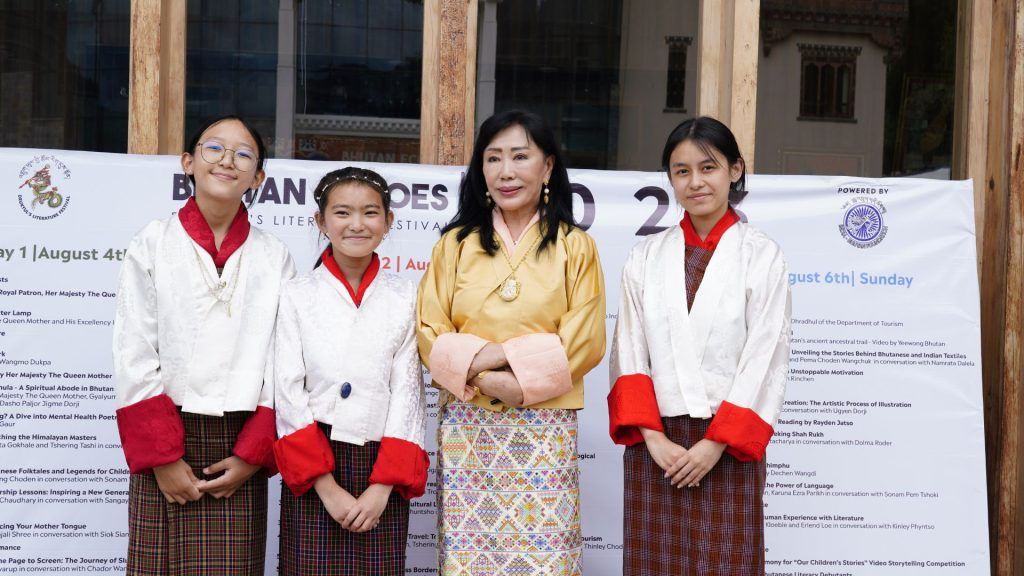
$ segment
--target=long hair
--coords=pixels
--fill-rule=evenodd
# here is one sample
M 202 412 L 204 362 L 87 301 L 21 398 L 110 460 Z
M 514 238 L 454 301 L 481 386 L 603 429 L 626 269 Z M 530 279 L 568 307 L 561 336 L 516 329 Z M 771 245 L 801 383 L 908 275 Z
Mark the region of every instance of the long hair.
M 540 204 L 539 209 L 542 239 L 537 249 L 538 253 L 555 243 L 560 225 L 567 224 L 569 232 L 577 226 L 572 210 L 572 191 L 564 161 L 552 131 L 541 117 L 530 112 L 519 110 L 509 110 L 492 115 L 481 125 L 466 174 L 460 184 L 458 210 L 455 216 L 442 230 L 442 234 L 458 228 L 457 238 L 460 242 L 474 232 L 478 232 L 484 251 L 493 256 L 500 249 L 493 229 L 492 208 L 486 202 L 487 185 L 483 172 L 484 153 L 497 134 L 510 127 L 521 126 L 530 140 L 548 157 L 553 158 L 553 167 L 548 185 L 549 191 L 548 205 Z
M 701 151 L 713 159 L 712 151 L 716 151 L 722 154 L 725 158 L 729 167 L 743 160 L 735 136 L 727 126 L 715 118 L 708 116 L 702 116 L 684 121 L 672 130 L 664 146 L 662 157 L 662 169 L 666 171 L 671 179 L 670 164 L 670 157 L 678 145 L 686 141 L 691 141 L 699 147 Z M 738 181 L 730 184 L 728 200 L 730 205 L 735 206 L 739 204 L 748 193 L 745 188 L 746 163 L 743 161 L 743 171 Z

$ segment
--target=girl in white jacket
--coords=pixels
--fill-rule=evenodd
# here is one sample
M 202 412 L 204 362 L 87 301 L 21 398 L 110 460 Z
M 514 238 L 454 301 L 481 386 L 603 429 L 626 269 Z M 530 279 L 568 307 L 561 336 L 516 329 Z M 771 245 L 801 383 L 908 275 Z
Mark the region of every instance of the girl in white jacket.
M 308 574 L 327 575 L 404 575 L 410 499 L 423 494 L 430 460 L 424 450 L 424 386 L 415 337 L 416 283 L 382 271 L 379 256 L 374 252 L 393 221 L 388 184 L 374 171 L 351 167 L 327 173 L 314 192 L 316 222 L 329 243 L 313 271 L 288 283 L 283 290 L 276 336 L 275 373 L 278 428 L 282 436 L 274 448 L 286 488 L 282 490 L 280 573 L 284 576 Z
M 267 477 L 276 473 L 272 449 L 276 433 L 269 356 L 281 284 L 295 273 L 287 248 L 272 236 L 250 225 L 242 197 L 262 184 L 265 149 L 259 134 L 243 120 L 233 116 L 212 120 L 198 130 L 181 156 L 182 168 L 194 184 L 195 194 L 174 216 L 149 223 L 130 243 L 120 275 L 113 346 L 118 401 L 117 420 L 124 452 L 130 470 L 128 574 L 204 575 L 209 574 L 262 575 L 265 561 Z
M 624 445 L 625 499 L 624 575 L 700 574 L 704 576 L 764 575 L 763 495 L 765 480 L 764 453 L 782 406 L 788 367 L 790 324 L 790 293 L 785 262 L 778 246 L 761 231 L 743 221 L 732 207 L 745 197 L 744 163 L 732 132 L 716 119 L 701 117 L 681 123 L 668 137 L 662 160 L 676 197 L 686 212 L 680 224 L 648 237 L 633 248 L 623 269 L 619 313 L 611 353 L 611 379 L 614 384 L 608 398 L 612 439 Z

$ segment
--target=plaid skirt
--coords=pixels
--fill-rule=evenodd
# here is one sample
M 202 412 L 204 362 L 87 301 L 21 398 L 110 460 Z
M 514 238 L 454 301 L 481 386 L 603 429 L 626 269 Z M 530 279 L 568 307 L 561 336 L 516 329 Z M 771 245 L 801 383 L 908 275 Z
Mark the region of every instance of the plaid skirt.
M 623 576 L 761 576 L 765 575 L 764 552 L 763 496 L 766 474 L 765 462 L 741 462 L 726 453 L 695 488 L 673 488 L 664 477 L 664 473 L 649 454 L 643 442 L 626 448 L 624 455 L 624 543 Z M 662 419 L 666 435 L 674 442 L 688 448 L 703 438 L 710 421 L 680 416 Z
M 229 574 L 241 576 L 260 576 L 264 575 L 267 515 L 267 478 L 259 473 L 246 482 L 229 498 L 218 499 L 209 495 L 183 505 L 167 503 L 159 489 L 155 477 L 150 474 L 134 474 L 130 476 L 129 497 L 129 545 L 126 574 L 130 576 L 206 576 L 212 574 Z M 181 412 L 185 433 L 185 461 L 191 465 L 194 473 L 199 479 L 213 479 L 202 472 L 203 468 L 231 456 L 236 437 L 252 412 L 226 413 L 222 418 Z
M 311 489 L 300 497 L 296 497 L 286 486 L 282 485 L 281 505 L 280 576 L 404 576 L 410 503 L 393 490 L 377 527 L 365 533 L 354 533 L 345 529 L 330 516 L 315 490 Z M 379 442 L 369 442 L 362 446 L 331 440 L 330 444 L 334 453 L 336 463 L 333 475 L 338 484 L 356 498 L 369 486 L 369 480 L 379 449 Z M 329 439 L 331 427 L 319 422 L 321 429 Z
M 438 432 L 440 487 L 438 491 L 440 574 L 444 576 L 523 575 L 581 575 L 582 543 L 579 508 L 579 474 L 577 456 L 577 416 L 575 410 L 555 409 L 509 409 L 502 412 L 493 412 L 467 403 L 453 402 L 442 408 Z

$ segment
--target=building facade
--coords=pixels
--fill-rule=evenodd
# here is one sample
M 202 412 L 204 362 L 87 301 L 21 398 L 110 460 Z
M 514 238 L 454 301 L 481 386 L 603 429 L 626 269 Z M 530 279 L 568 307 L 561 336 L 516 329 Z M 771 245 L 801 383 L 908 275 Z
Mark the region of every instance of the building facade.
M 871 177 L 910 175 L 974 180 L 980 275 L 993 573 L 1024 574 L 1024 202 L 1024 7 L 1016 0 L 392 0 L 165 0 L 6 0 L 0 8 L 0 146 L 179 154 L 186 134 L 207 116 L 230 112 L 245 115 L 257 125 L 276 157 L 458 164 L 466 162 L 476 125 L 494 111 L 517 105 L 542 113 L 555 126 L 571 167 L 631 170 L 657 170 L 664 135 L 680 120 L 700 113 L 716 116 L 733 126 L 751 170 L 768 173 L 843 174 Z

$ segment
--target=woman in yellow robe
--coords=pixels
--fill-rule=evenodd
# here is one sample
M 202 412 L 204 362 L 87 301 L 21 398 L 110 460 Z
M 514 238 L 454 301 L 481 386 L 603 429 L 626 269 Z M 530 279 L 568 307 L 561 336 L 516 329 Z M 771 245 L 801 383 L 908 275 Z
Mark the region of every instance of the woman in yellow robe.
M 440 573 L 445 575 L 491 573 L 575 575 L 582 573 L 576 410 L 584 407 L 583 376 L 600 362 L 605 350 L 605 302 L 602 273 L 594 240 L 573 221 L 570 182 L 552 133 L 540 117 L 520 110 L 496 114 L 483 123 L 460 192 L 458 214 L 442 233 L 420 287 L 418 309 L 420 355 L 440 390 L 438 481 Z

